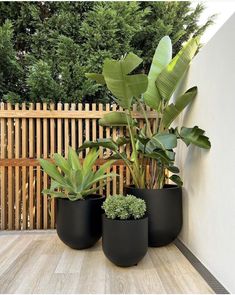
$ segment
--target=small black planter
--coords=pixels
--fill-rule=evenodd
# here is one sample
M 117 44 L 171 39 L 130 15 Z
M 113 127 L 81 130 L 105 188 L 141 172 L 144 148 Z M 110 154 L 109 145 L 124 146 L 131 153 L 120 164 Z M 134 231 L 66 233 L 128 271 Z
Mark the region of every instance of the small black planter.
M 92 246 L 100 239 L 102 232 L 102 215 L 103 211 L 101 207 L 105 199 L 106 198 L 98 195 L 90 195 L 87 199 L 83 200 L 71 201 L 67 199 L 57 199 L 56 220 L 56 225 L 57 233 L 60 239 L 67 245 L 72 248 L 77 249 L 83 249 L 88 248 Z
M 103 250 L 105 255 L 110 261 L 119 266 L 123 267 L 127 267 L 135 265 L 144 257 L 147 251 L 148 245 L 148 218 L 146 217 L 136 220 L 116 220 L 108 219 L 103 213 L 103 227 L 102 242 Z
M 131 186 L 125 188 L 126 194 L 130 194 L 145 200 L 147 207 L 147 212 L 149 219 L 149 246 L 153 247 L 157 247 L 166 245 L 172 242 L 178 235 L 182 227 L 182 189 L 174 185 L 165 185 L 164 189 L 139 189 Z

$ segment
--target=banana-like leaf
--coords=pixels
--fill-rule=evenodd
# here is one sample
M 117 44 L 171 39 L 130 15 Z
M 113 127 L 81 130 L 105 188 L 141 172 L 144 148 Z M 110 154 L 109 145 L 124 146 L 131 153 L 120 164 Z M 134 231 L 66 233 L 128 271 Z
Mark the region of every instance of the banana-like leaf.
M 180 134 L 180 138 L 184 141 L 187 146 L 190 144 L 193 144 L 199 147 L 206 149 L 210 149 L 211 145 L 211 144 L 208 137 L 204 135 L 205 131 L 201 129 L 197 126 L 190 128 L 182 127 L 179 136 Z
M 83 145 L 79 147 L 78 151 L 80 151 L 87 148 L 95 148 L 102 147 L 107 148 L 113 151 L 117 151 L 118 147 L 118 145 L 114 142 L 112 138 L 109 138 L 105 139 L 98 139 L 98 140 L 93 142 L 91 141 L 85 141 Z
M 142 59 L 133 53 L 129 53 L 126 57 L 118 61 L 110 59 L 106 59 L 104 62 L 103 71 L 102 73 L 104 77 L 106 84 L 108 88 L 116 98 L 119 105 L 125 109 L 130 109 L 132 102 L 134 96 L 138 97 L 139 96 L 146 91 L 148 83 L 148 79 L 146 75 L 142 74 L 132 75 L 127 75 L 132 71 L 142 62 Z
M 166 167 L 170 172 L 175 173 L 179 173 L 180 172 L 178 167 L 174 166 L 168 166 Z
M 70 147 L 69 146 L 68 157 L 68 161 L 70 165 L 73 168 L 71 169 L 77 170 L 81 170 L 82 168 L 80 161 L 78 157 L 78 155 L 74 149 Z
M 112 112 L 105 114 L 99 121 L 99 125 L 104 126 L 126 126 L 128 125 L 127 116 L 129 119 L 130 122 L 131 120 L 131 119 L 129 115 L 124 112 Z
M 92 73 L 86 73 L 85 75 L 86 77 L 96 81 L 97 84 L 105 85 L 106 83 L 103 75 L 102 74 Z
M 198 47 L 199 43 L 199 41 L 198 37 L 190 39 L 187 43 L 172 60 L 166 68 L 162 70 L 157 79 L 156 82 L 157 87 L 161 96 L 165 101 L 169 101 L 179 82 L 181 78 L 182 78 L 188 67 L 190 62 L 194 56 Z
M 179 176 L 175 174 L 172 175 L 168 178 L 173 181 L 175 183 L 180 187 L 184 184 L 183 183 L 180 177 L 181 176 Z
M 172 151 L 156 150 L 158 151 L 155 151 L 151 153 L 147 153 L 143 154 L 144 156 L 145 157 L 153 159 L 158 160 L 165 163 L 165 164 L 169 164 L 175 160 L 175 153 Z
M 157 149 L 168 150 L 170 150 L 176 147 L 177 145 L 177 136 L 174 134 L 158 133 L 154 135 L 153 135 L 151 139 L 147 143 L 145 148 L 146 152 L 151 153 Z
M 171 124 L 176 118 L 184 109 L 188 104 L 192 102 L 192 101 L 195 97 L 197 93 L 197 87 L 193 87 L 189 89 L 185 92 L 185 93 L 176 99 L 175 104 L 173 104 L 173 103 L 167 106 L 163 114 L 162 122 L 164 127 L 164 128 L 168 128 Z
M 172 47 L 171 40 L 168 36 L 164 36 L 160 41 L 156 49 L 152 62 L 148 76 L 148 87 L 145 93 L 144 94 L 144 100 L 147 105 L 156 110 L 158 110 L 161 99 L 160 93 L 159 92 L 155 84 L 158 76 L 161 72 L 170 62 L 172 58 Z
M 56 165 L 66 174 L 69 174 L 72 168 L 67 160 L 59 154 L 57 153 L 55 153 L 53 157 Z
M 64 178 L 62 176 L 59 172 L 55 164 L 54 164 L 49 161 L 44 159 L 40 159 L 39 161 L 41 166 L 46 173 L 53 179 L 57 181 L 59 183 L 63 185 L 65 182 L 64 183 Z
M 131 141 L 129 137 L 121 136 L 123 137 L 118 137 L 118 139 L 116 141 L 117 146 L 119 147 L 124 145 L 128 143 L 130 143 L 130 141 Z

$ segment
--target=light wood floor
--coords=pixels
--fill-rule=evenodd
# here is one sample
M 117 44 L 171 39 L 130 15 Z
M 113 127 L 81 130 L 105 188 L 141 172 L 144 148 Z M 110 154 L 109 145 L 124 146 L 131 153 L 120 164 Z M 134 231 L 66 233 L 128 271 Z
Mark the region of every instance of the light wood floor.
M 160 248 L 150 248 L 144 259 L 136 266 L 129 268 L 121 268 L 114 265 L 106 259 L 102 252 L 101 246 L 100 242 L 91 249 L 79 251 L 70 249 L 61 242 L 54 232 L 51 231 L 47 232 L 32 232 L 28 233 L 20 232 L 10 233 L 0 232 L 0 293 L 214 293 L 199 274 L 177 248 L 174 244 Z

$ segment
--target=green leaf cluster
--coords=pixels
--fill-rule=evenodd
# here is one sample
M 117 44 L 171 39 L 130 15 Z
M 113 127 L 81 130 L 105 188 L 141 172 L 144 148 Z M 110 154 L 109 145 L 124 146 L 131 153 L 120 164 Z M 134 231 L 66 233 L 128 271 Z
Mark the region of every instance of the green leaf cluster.
M 198 26 L 198 20 L 205 7 L 200 3 L 194 10 L 189 2 L 137 2 L 97 2 L 64 2 L 52 1 L 6 2 L 2 1 L 0 6 L 0 100 L 19 102 L 24 101 L 39 102 L 43 101 L 58 102 L 104 102 L 112 101 L 110 91 L 101 85 L 96 85 L 84 77 L 86 72 L 101 72 L 103 61 L 107 58 L 117 59 L 129 52 L 133 52 L 143 59 L 143 64 L 136 68 L 134 74 L 139 74 L 143 69 L 146 73 L 150 68 L 152 56 L 162 36 L 167 35 L 173 40 L 172 52 L 174 57 L 189 36 L 201 34 L 212 22 L 211 18 L 202 26 Z M 132 80 L 130 85 L 126 84 L 127 96 L 129 90 L 134 87 Z M 111 61 L 107 67 L 120 64 Z
M 112 173 L 106 173 L 106 171 L 116 160 L 110 160 L 100 166 L 98 170 L 94 172 L 92 168 L 93 168 L 98 157 L 99 153 L 96 148 L 91 149 L 84 159 L 83 163 L 81 163 L 76 152 L 70 146 L 68 154 L 68 159 L 66 159 L 59 154 L 54 154 L 54 163 L 48 160 L 40 159 L 40 164 L 43 169 L 51 178 L 51 185 L 49 189 L 43 191 L 44 194 L 49 194 L 53 198 L 67 198 L 72 201 L 75 201 L 79 199 L 83 199 L 100 189 L 101 185 L 95 188 L 92 186 L 102 180 L 106 180 L 108 177 L 112 177 L 116 174 Z M 101 181 L 103 187 L 105 185 L 106 181 Z
M 180 186 L 183 184 L 178 174 L 166 175 L 166 169 L 172 173 L 179 173 L 179 169 L 174 165 L 175 157 L 175 150 L 179 139 L 184 141 L 187 146 L 192 144 L 205 149 L 209 149 L 211 145 L 208 137 L 204 135 L 205 131 L 196 126 L 192 128 L 182 127 L 179 133 L 178 128 L 173 129 L 169 127 L 180 114 L 194 99 L 197 93 L 197 87 L 195 86 L 189 89 L 184 93 L 179 95 L 173 100 L 172 99 L 175 92 L 199 46 L 199 37 L 191 38 L 176 55 L 172 59 L 172 43 L 169 36 L 165 36 L 160 41 L 156 49 L 148 75 L 144 74 L 133 74 L 132 71 L 135 70 L 142 60 L 134 54 L 130 53 L 120 60 L 106 59 L 104 62 L 102 74 L 88 73 L 87 77 L 92 79 L 99 83 L 105 84 L 115 98 L 114 98 L 125 111 L 106 113 L 99 122 L 102 126 L 127 126 L 130 135 L 127 141 L 122 138 L 120 142 L 124 145 L 129 142 L 131 143 L 132 151 L 131 157 L 127 157 L 126 153 L 119 153 L 119 144 L 110 139 L 106 140 L 105 145 L 115 153 L 115 157 L 123 159 L 129 169 L 136 187 L 143 188 L 162 188 L 168 178 Z M 137 101 L 138 106 L 145 119 L 145 127 L 140 129 L 136 123 L 132 116 L 132 104 L 134 100 Z M 147 105 L 152 108 L 157 112 L 157 124 L 155 132 L 150 129 L 150 123 L 145 110 Z M 80 148 L 104 146 L 104 140 L 87 143 Z M 150 179 L 146 179 L 146 166 L 150 166 Z
M 145 201 L 141 199 L 131 195 L 124 196 L 122 195 L 114 195 L 106 198 L 105 202 L 104 202 L 102 207 L 104 210 L 107 217 L 111 219 L 118 219 L 123 220 L 134 219 L 138 219 L 142 218 L 145 214 L 146 210 L 146 206 Z

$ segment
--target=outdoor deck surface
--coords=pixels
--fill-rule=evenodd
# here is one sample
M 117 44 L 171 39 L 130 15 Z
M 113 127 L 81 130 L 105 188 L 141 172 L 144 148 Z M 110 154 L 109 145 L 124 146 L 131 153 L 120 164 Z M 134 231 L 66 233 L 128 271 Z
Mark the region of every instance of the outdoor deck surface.
M 85 250 L 79 251 L 71 249 L 63 244 L 56 235 L 54 231 L 40 231 L 36 232 L 0 232 L 0 293 L 214 293 L 211 289 L 200 275 L 178 249 L 174 244 L 160 248 L 149 248 L 147 255 L 137 266 L 129 268 L 121 268 L 114 265 L 108 261 L 102 252 L 101 246 L 101 242 L 92 248 Z

